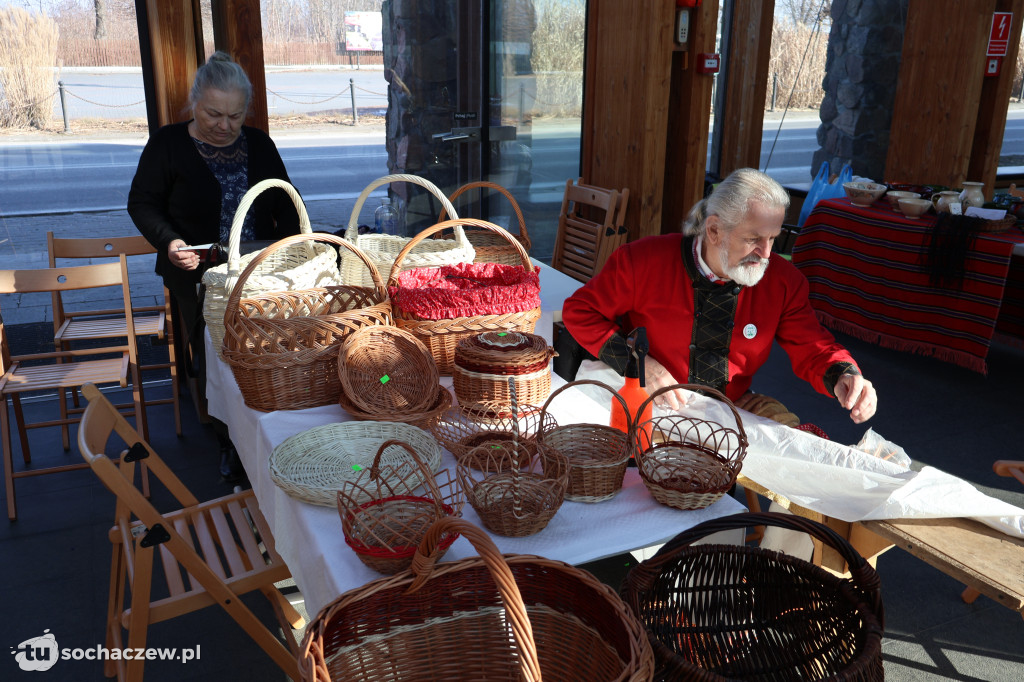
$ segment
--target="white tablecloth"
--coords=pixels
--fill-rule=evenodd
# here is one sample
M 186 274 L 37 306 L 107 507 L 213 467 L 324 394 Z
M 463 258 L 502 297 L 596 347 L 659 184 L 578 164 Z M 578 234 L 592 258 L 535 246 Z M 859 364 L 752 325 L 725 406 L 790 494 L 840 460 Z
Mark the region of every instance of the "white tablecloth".
M 352 419 L 337 405 L 295 411 L 261 412 L 246 408 L 230 368 L 214 353 L 207 334 L 207 395 L 210 414 L 225 422 L 276 541 L 278 551 L 286 561 L 306 601 L 307 611 L 312 615 L 346 591 L 382 576 L 364 566 L 345 542 L 337 508 L 317 506 L 291 498 L 271 481 L 267 464 L 274 448 L 288 437 L 312 427 Z M 654 502 L 635 469 L 628 469 L 622 491 L 614 499 L 595 504 L 565 502 L 548 526 L 539 533 L 522 539 L 491 535 L 501 552 L 531 554 L 578 564 L 658 544 L 703 521 L 742 511 L 743 506 L 727 495 L 706 510 L 681 512 Z M 561 309 L 561 301 L 579 284 L 546 266 L 542 271 L 542 317 L 536 331 L 550 340 L 552 316 Z M 596 404 L 584 396 L 565 391 L 554 401 L 551 412 L 561 424 L 588 421 L 587 414 L 607 414 L 607 406 Z M 459 538 L 443 559 L 453 560 L 476 555 L 467 541 Z M 463 517 L 481 527 L 478 516 L 467 503 Z M 442 468 L 454 468 L 454 457 L 444 451 Z M 556 386 L 562 382 L 554 375 Z

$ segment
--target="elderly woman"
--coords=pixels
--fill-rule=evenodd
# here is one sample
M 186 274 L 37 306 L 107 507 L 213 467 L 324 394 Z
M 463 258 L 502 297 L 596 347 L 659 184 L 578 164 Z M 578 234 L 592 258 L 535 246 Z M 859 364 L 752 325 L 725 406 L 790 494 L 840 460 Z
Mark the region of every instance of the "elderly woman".
M 754 374 L 767 361 L 774 340 L 789 354 L 795 373 L 820 392 L 836 397 L 857 424 L 872 417 L 878 400 L 870 382 L 865 380 L 850 354 L 819 324 L 809 302 L 807 280 L 790 262 L 771 251 L 774 239 L 780 234 L 790 197 L 772 178 L 754 169 L 739 169 L 690 211 L 682 233 L 644 238 L 615 250 L 599 274 L 563 303 L 563 321 L 568 331 L 585 349 L 622 374 L 629 352 L 623 332 L 645 326 L 651 349 L 646 364 L 647 391 L 676 383 L 694 383 L 718 389 L 735 402 L 748 393 Z M 662 395 L 666 406 L 675 409 L 687 399 L 680 390 Z
M 290 179 L 274 142 L 263 131 L 243 125 L 252 95 L 252 86 L 244 70 L 225 53 L 218 51 L 196 72 L 189 98 L 192 120 L 168 125 L 152 134 L 141 155 L 128 198 L 128 211 L 138 229 L 157 250 L 156 269 L 174 298 L 195 359 L 201 364 L 203 342 L 197 332 L 203 328 L 197 290 L 203 270 L 198 254 L 184 247 L 213 243 L 227 243 L 233 219 L 243 194 L 253 185 L 266 178 Z M 298 214 L 286 192 L 275 188 L 260 195 L 245 216 L 241 240 L 274 240 L 298 232 Z M 231 447 L 224 437 L 224 448 Z

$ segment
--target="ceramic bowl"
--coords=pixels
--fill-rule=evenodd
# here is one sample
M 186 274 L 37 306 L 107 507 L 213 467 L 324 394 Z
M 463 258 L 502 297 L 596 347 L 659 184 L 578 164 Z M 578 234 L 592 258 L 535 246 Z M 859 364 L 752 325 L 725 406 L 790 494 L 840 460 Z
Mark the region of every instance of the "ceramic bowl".
M 932 203 L 930 200 L 918 198 L 902 198 L 898 201 L 901 212 L 908 218 L 917 219 L 932 207 Z
M 891 206 L 893 210 L 899 212 L 899 200 L 903 198 L 921 198 L 921 195 L 915 192 L 908 191 L 891 190 L 885 193 L 885 198 Z
M 854 205 L 864 207 L 870 206 L 882 196 L 887 190 L 887 186 L 877 183 L 866 182 L 858 181 L 844 183 L 843 187 L 847 195 L 851 200 Z

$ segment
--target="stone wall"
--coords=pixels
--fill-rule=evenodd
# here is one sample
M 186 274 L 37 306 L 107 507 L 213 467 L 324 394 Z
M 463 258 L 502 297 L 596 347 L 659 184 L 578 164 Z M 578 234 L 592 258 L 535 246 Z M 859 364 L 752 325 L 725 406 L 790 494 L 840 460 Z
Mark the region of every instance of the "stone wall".
M 832 0 L 832 25 L 827 50 L 826 71 L 822 86 L 825 93 L 820 109 L 821 124 L 817 132 L 818 150 L 814 153 L 810 173 L 813 178 L 823 162 L 829 162 L 832 173 L 838 173 L 845 163 L 851 162 L 854 175 L 868 177 L 881 182 L 885 171 L 892 112 L 901 59 L 904 28 L 909 0 Z

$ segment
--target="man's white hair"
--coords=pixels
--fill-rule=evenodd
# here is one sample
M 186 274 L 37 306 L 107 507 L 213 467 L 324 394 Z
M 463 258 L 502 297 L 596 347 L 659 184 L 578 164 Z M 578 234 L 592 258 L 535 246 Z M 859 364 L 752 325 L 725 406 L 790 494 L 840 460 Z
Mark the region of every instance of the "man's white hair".
M 707 217 L 711 215 L 718 216 L 725 230 L 731 230 L 744 219 L 753 203 L 766 208 L 788 208 L 790 203 L 788 192 L 775 180 L 766 174 L 751 168 L 742 168 L 736 170 L 721 182 L 709 196 L 701 200 L 692 208 L 683 224 L 683 235 L 705 235 Z

